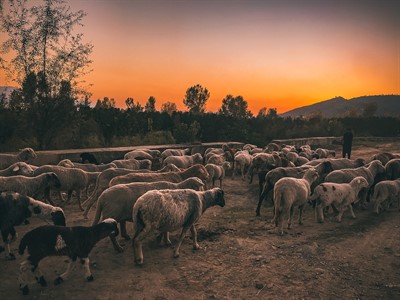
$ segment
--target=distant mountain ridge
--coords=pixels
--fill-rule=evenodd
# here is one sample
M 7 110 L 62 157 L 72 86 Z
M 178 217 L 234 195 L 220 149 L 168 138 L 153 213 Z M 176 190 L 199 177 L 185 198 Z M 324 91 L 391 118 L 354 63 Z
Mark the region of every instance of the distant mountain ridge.
M 315 114 L 320 114 L 323 118 L 342 117 L 348 116 L 352 112 L 362 116 L 365 106 L 371 103 L 375 103 L 377 108 L 373 116 L 393 116 L 400 117 L 400 95 L 376 95 L 374 96 L 364 96 L 353 98 L 348 100 L 342 97 L 338 97 L 320 102 L 310 105 L 297 108 L 279 115 L 282 117 L 299 117 L 303 116 L 306 117 Z

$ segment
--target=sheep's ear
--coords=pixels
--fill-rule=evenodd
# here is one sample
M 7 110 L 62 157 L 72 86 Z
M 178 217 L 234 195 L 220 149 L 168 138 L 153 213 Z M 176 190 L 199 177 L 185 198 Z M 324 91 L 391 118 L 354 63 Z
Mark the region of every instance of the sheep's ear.
M 20 168 L 19 165 L 17 165 L 13 168 L 13 172 L 17 172 Z
M 359 180 L 358 178 L 357 183 L 360 184 L 361 182 L 360 178 Z

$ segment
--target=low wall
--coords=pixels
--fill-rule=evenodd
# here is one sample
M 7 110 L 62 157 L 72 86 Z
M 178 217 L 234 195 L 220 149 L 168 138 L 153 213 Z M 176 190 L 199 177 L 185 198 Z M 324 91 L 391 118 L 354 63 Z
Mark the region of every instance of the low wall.
M 163 151 L 168 148 L 171 149 L 181 149 L 190 148 L 192 153 L 199 153 L 203 154 L 206 149 L 212 147 L 220 148 L 224 142 L 216 142 L 214 143 L 184 144 L 160 145 L 153 145 L 139 146 L 125 147 L 103 148 L 77 149 L 54 150 L 44 151 L 35 151 L 38 156 L 37 158 L 29 162 L 29 163 L 40 166 L 46 164 L 55 164 L 64 159 L 69 159 L 74 162 L 78 162 L 80 158 L 80 154 L 84 152 L 88 152 L 94 155 L 99 162 L 100 163 L 107 163 L 117 159 L 122 159 L 127 152 L 137 149 L 150 149 Z M 226 142 L 230 147 L 239 148 L 243 147 L 244 143 L 236 142 Z
M 340 143 L 342 137 L 335 137 L 331 136 L 333 137 L 310 137 L 306 138 L 286 139 L 280 139 L 272 140 L 272 142 L 277 144 L 280 145 L 284 144 L 289 145 L 293 145 L 299 147 L 303 145 L 309 145 L 314 147 L 319 146 L 327 147 L 334 144 Z

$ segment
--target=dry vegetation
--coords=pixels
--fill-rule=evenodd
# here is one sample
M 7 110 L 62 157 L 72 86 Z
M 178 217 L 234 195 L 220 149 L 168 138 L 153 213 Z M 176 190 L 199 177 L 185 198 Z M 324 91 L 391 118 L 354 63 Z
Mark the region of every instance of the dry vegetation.
M 0 299 L 71 299 L 75 298 L 96 299 L 382 299 L 400 299 L 400 213 L 396 208 L 376 216 L 371 210 L 354 210 L 358 218 L 354 220 L 346 212 L 341 224 L 337 223 L 333 218 L 327 218 L 324 224 L 315 223 L 313 209 L 307 207 L 303 227 L 296 224 L 282 237 L 272 233 L 273 226 L 268 221 L 273 217 L 271 208 L 263 207 L 261 220 L 254 217 L 257 201 L 258 183 L 249 184 L 238 179 L 225 179 L 226 204 L 224 208 L 215 207 L 206 211 L 198 225 L 199 239 L 202 250 L 193 251 L 188 236 L 182 245 L 180 258 L 174 260 L 172 248 L 158 247 L 151 238 L 144 245 L 144 264 L 141 268 L 134 265 L 131 243 L 125 241 L 125 252 L 117 255 L 108 239 L 101 241 L 91 253 L 91 266 L 95 281 L 85 282 L 83 268 L 76 268 L 72 277 L 59 286 L 54 286 L 51 281 L 67 267 L 66 259 L 57 257 L 44 259 L 41 264 L 41 269 L 50 283 L 45 289 L 36 284 L 32 285 L 30 297 L 24 297 L 18 290 L 17 274 L 22 258 L 18 256 L 16 261 L 6 261 L 2 253 L 0 265 Z M 400 151 L 400 141 L 378 145 L 362 144 L 354 146 L 353 158 L 368 158 L 379 151 Z M 89 225 L 94 213 L 89 214 L 89 221 L 84 220 L 76 204 L 71 204 L 65 207 L 68 225 Z M 44 221 L 31 219 L 31 225 L 17 227 L 20 237 L 35 226 L 43 225 Z M 16 253 L 18 241 L 12 247 Z M 177 239 L 177 235 L 173 234 L 173 244 Z

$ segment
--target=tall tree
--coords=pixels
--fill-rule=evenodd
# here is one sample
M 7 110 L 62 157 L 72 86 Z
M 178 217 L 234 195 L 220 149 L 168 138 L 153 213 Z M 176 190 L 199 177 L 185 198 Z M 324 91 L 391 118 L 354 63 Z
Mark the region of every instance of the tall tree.
M 219 113 L 226 116 L 230 116 L 238 118 L 247 118 L 252 116 L 252 113 L 248 110 L 248 106 L 247 101 L 244 100 L 242 96 L 239 96 L 235 97 L 231 95 L 227 95 L 222 101 L 222 105 L 219 111 Z
M 189 112 L 196 113 L 204 113 L 205 109 L 206 103 L 210 96 L 210 94 L 207 88 L 203 88 L 200 84 L 197 84 L 187 89 L 183 103 L 188 107 L 189 111 Z
M 91 62 L 89 57 L 93 48 L 92 44 L 83 42 L 83 35 L 79 33 L 73 34 L 75 27 L 82 24 L 82 20 L 86 14 L 83 10 L 72 13 L 64 0 L 44 0 L 40 3 L 36 2 L 28 7 L 28 0 L 3 0 L 3 5 L 0 11 L 0 30 L 9 36 L 2 44 L 2 53 L 15 53 L 14 58 L 6 62 L 4 58 L 0 59 L 3 68 L 12 79 L 21 84 L 29 74 L 33 73 L 37 75 L 41 74 L 42 79 L 46 85 L 45 94 L 51 96 L 58 95 L 62 82 L 70 82 L 74 92 L 80 91 L 83 87 L 78 87 L 80 78 L 89 72 L 88 68 Z
M 160 111 L 169 114 L 171 117 L 172 113 L 177 111 L 177 107 L 175 103 L 168 101 L 164 103 L 163 103 Z
M 155 104 L 156 100 L 155 97 L 151 96 L 150 96 L 145 105 L 144 111 L 145 110 L 147 112 L 154 112 L 156 111 Z
M 143 107 L 141 105 L 137 100 L 135 104 L 135 102 L 133 98 L 130 97 L 126 99 L 125 102 L 126 105 L 128 110 L 130 111 L 137 112 L 141 112 L 143 111 Z

